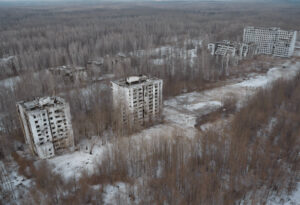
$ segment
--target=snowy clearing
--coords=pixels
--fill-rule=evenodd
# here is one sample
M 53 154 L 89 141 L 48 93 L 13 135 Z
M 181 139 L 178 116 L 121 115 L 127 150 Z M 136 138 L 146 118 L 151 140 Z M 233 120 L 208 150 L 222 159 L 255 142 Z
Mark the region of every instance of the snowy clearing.
M 243 80 L 239 79 L 230 81 L 224 86 L 200 92 L 193 92 L 180 95 L 165 101 L 163 114 L 165 122 L 164 124 L 160 124 L 144 130 L 136 134 L 129 138 L 124 138 L 124 140 L 148 140 L 159 137 L 163 134 L 164 137 L 171 137 L 175 135 L 179 135 L 185 137 L 191 138 L 199 132 L 195 127 L 197 117 L 207 114 L 217 109 L 222 106 L 222 101 L 229 96 L 235 96 L 238 101 L 238 105 L 242 106 L 247 99 L 247 97 L 252 95 L 256 92 L 258 88 L 266 87 L 279 78 L 289 79 L 296 75 L 296 73 L 300 71 L 300 62 L 292 64 L 288 61 L 282 66 L 272 68 L 265 74 L 249 74 L 248 78 Z M 97 164 L 101 162 L 101 158 L 109 148 L 111 144 L 102 145 L 101 142 L 97 142 L 93 149 L 92 154 L 85 153 L 81 151 L 78 151 L 47 160 L 54 165 L 56 172 L 62 174 L 65 178 L 76 177 L 80 176 L 81 171 L 85 170 L 89 173 L 92 173 Z M 203 129 L 207 129 L 210 125 L 203 125 Z
M 286 194 L 286 193 L 279 197 L 270 197 L 267 201 L 266 205 L 299 205 L 300 203 L 300 183 L 298 183 L 297 186 L 296 190 L 290 195 Z
M 75 151 L 75 152 L 62 155 L 58 156 L 55 157 L 47 160 L 50 164 L 54 165 L 54 172 L 61 174 L 65 179 L 76 178 L 76 179 L 80 177 L 82 172 L 85 171 L 89 174 L 92 174 L 101 160 L 103 154 L 109 149 L 110 145 L 111 144 L 105 144 L 107 145 L 103 146 L 101 141 L 100 140 L 96 142 L 92 149 L 92 154 L 84 152 L 83 150 Z

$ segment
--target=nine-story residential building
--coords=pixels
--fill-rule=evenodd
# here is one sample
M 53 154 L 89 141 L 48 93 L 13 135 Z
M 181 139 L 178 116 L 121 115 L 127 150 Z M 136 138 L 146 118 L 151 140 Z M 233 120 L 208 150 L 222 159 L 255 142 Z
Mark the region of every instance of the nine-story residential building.
M 59 97 L 45 97 L 41 98 L 36 98 L 35 100 L 26 102 L 22 101 L 17 103 L 17 107 L 22 127 L 25 137 L 26 142 L 29 146 L 32 152 L 38 156 L 43 159 L 52 157 L 59 153 L 68 148 L 72 150 L 74 147 L 74 139 L 71 121 L 71 118 L 69 106 L 65 101 L 65 100 Z
M 265 54 L 272 55 L 280 57 L 288 57 L 292 56 L 293 52 L 294 52 L 297 34 L 297 31 L 288 31 L 282 30 L 279 28 L 267 28 L 249 27 L 245 27 L 244 32 L 243 39 L 244 43 L 255 43 L 258 47 L 258 54 Z
M 122 127 L 126 127 L 131 128 L 134 126 L 142 126 L 146 125 L 150 122 L 156 121 L 160 118 L 162 111 L 162 94 L 163 80 L 151 77 L 143 76 L 134 76 L 122 79 L 112 82 L 113 98 L 113 104 L 117 119 Z

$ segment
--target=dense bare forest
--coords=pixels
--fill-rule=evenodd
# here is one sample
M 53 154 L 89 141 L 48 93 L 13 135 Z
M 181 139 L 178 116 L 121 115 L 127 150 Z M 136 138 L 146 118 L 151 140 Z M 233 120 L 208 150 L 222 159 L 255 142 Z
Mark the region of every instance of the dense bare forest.
M 21 204 L 103 204 L 104 186 L 120 182 L 127 182 L 126 194 L 119 194 L 115 203 L 120 204 L 233 204 L 248 200 L 253 204 L 263 204 L 268 195 L 294 191 L 299 175 L 299 116 L 300 112 L 299 75 L 290 81 L 279 80 L 270 88 L 263 89 L 249 99 L 244 107 L 236 109 L 234 100 L 227 102 L 231 117 L 228 124 L 222 126 L 221 131 L 199 131 L 194 139 L 183 137 L 179 131 L 172 134 L 172 138 L 166 137 L 164 132 L 160 133 L 159 137 L 148 142 L 136 144 L 128 136 L 120 137 L 114 129 L 110 80 L 131 75 L 145 74 L 158 77 L 164 80 L 164 98 L 167 99 L 183 93 L 208 89 L 220 86 L 228 79 L 242 78 L 251 72 L 266 73 L 270 67 L 282 63 L 283 59 L 266 56 L 257 56 L 226 67 L 223 59 L 217 59 L 210 55 L 206 43 L 224 39 L 242 41 L 243 27 L 254 25 L 286 29 L 300 30 L 300 10 L 298 4 L 288 4 L 204 2 L 200 3 L 193 2 L 153 3 L 109 3 L 73 6 L 67 5 L 36 7 L 24 7 L 0 6 L 0 159 L 5 163 L 16 162 L 19 175 L 35 181 L 21 201 Z M 70 103 L 74 133 L 76 143 L 97 136 L 105 143 L 111 144 L 111 149 L 102 159 L 97 161 L 98 165 L 93 174 L 83 172 L 80 178 L 66 181 L 45 161 L 36 163 L 32 158 L 21 154 L 26 148 L 15 105 L 18 101 L 31 99 L 36 96 L 62 96 Z M 88 80 L 78 83 L 67 82 L 62 76 L 53 75 L 48 69 L 66 65 L 87 67 L 90 61 L 102 58 L 113 59 L 121 53 L 129 60 L 116 66 L 107 64 L 104 72 L 96 72 L 88 71 Z M 3 194 L 2 203 L 9 201 L 13 204 L 14 194 L 6 190 L 0 190 Z M 266 131 L 271 119 L 276 119 L 276 124 Z M 152 63 L 164 57 L 163 63 Z M 156 53 L 140 55 L 156 49 Z M 300 57 L 294 57 L 292 62 L 298 62 Z M 99 190 L 94 188 L 100 184 Z
M 174 133 L 172 139 L 163 137 L 165 133 L 161 133 L 161 137 L 145 143 L 139 144 L 119 138 L 115 139 L 112 149 L 104 158 L 92 175 L 84 173 L 78 182 L 73 180 L 66 182 L 58 175 L 52 172 L 47 162 L 41 162 L 37 167 L 33 166 L 31 161 L 21 158 L 17 153 L 13 156 L 19 164 L 19 170 L 24 176 L 36 178 L 36 184 L 29 193 L 31 200 L 26 199 L 23 204 L 37 204 L 41 202 L 45 204 L 72 204 L 76 203 L 83 204 L 87 203 L 102 204 L 103 185 L 119 182 L 127 182 L 129 187 L 126 193 L 120 193 L 118 204 L 186 204 L 232 204 L 246 200 L 254 204 L 263 204 L 270 194 L 279 194 L 284 191 L 291 192 L 294 188 L 298 177 L 299 163 L 299 124 L 299 74 L 291 81 L 279 80 L 270 88 L 260 90 L 248 103 L 245 107 L 238 111 L 230 123 L 223 127 L 221 132 L 209 130 L 190 140 Z M 100 184 L 102 188 L 96 190 L 92 187 Z M 273 119 L 277 119 L 275 123 L 267 130 Z M 133 201 L 126 201 L 128 197 Z

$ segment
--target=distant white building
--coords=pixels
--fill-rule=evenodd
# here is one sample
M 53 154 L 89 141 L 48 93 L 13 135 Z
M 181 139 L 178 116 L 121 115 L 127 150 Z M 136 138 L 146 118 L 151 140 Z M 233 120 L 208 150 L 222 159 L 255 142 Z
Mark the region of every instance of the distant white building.
M 254 43 L 257 45 L 259 54 L 265 54 L 277 56 L 282 57 L 288 57 L 292 56 L 293 52 L 294 52 L 297 35 L 297 31 L 288 31 L 282 30 L 279 28 L 263 28 L 249 27 L 245 27 L 244 32 L 243 39 L 244 43 Z
M 17 107 L 26 141 L 33 153 L 43 159 L 53 157 L 56 153 L 60 153 L 62 151 L 67 148 L 74 149 L 74 139 L 71 121 L 71 118 L 69 106 L 65 101 L 65 100 L 59 97 L 44 97 L 42 98 L 36 98 L 35 100 L 26 102 L 22 101 L 17 103 Z
M 155 78 L 151 78 L 146 76 L 134 76 L 112 82 L 113 95 L 113 99 L 114 109 L 117 113 L 122 126 L 142 126 L 147 124 L 147 123 L 155 121 L 160 118 L 162 110 L 162 94 L 163 80 Z
M 244 43 L 231 42 L 227 40 L 224 40 L 219 42 L 213 43 L 209 43 L 208 46 L 208 50 L 210 51 L 211 55 L 221 56 L 236 57 L 240 59 L 241 59 L 247 56 L 249 52 L 253 50 L 251 45 Z

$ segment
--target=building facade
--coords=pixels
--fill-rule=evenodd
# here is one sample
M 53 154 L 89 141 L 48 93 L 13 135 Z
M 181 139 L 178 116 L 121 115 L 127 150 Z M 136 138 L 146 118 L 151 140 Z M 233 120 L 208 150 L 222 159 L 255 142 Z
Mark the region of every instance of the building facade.
M 48 70 L 55 76 L 59 76 L 63 78 L 64 82 L 75 84 L 76 84 L 88 81 L 88 76 L 87 69 L 84 67 L 75 66 L 69 65 L 66 65 L 62 66 L 51 68 Z
M 244 30 L 243 39 L 244 43 L 255 43 L 257 46 L 258 50 L 258 54 L 264 54 L 277 56 L 282 57 L 288 57 L 292 56 L 293 52 L 294 52 L 297 35 L 297 31 L 288 31 L 282 30 L 279 28 L 262 28 L 250 27 L 246 27 Z
M 253 51 L 248 47 L 252 47 L 245 43 L 231 42 L 227 40 L 224 40 L 219 42 L 213 43 L 209 43 L 208 46 L 208 50 L 210 51 L 211 55 L 222 56 L 236 57 L 240 59 L 241 59 L 247 56 L 248 55 L 250 50 Z
M 59 97 L 44 97 L 42 98 L 36 98 L 35 100 L 26 102 L 22 101 L 17 103 L 17 108 L 26 142 L 29 146 L 32 152 L 42 159 L 49 158 L 55 156 L 55 154 L 59 153 L 68 148 L 72 150 L 74 147 L 74 139 L 71 121 L 71 118 L 69 106 L 65 101 L 65 100 Z
M 111 82 L 113 91 L 113 104 L 115 112 L 120 123 L 122 127 L 127 127 L 131 128 L 134 126 L 144 126 L 151 122 L 159 120 L 162 112 L 162 92 L 163 82 L 161 79 L 146 77 L 148 76 L 133 76 L 127 78 Z

